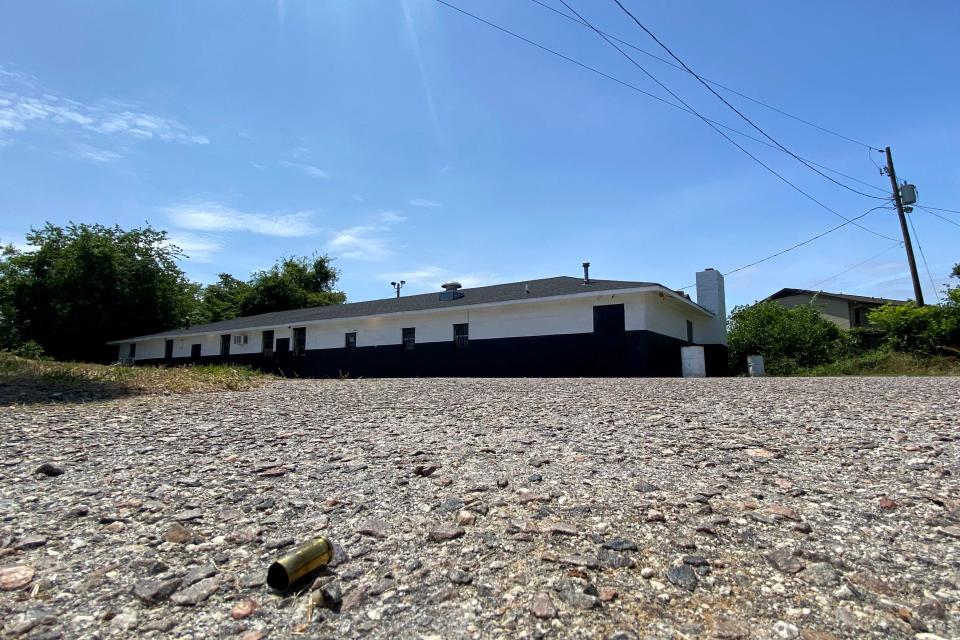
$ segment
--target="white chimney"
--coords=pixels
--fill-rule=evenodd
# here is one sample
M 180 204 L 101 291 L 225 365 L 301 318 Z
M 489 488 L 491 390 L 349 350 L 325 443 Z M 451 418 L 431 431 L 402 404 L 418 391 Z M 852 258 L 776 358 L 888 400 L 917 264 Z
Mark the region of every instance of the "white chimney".
M 707 344 L 727 344 L 727 334 L 724 280 L 720 272 L 712 268 L 708 268 L 703 271 L 697 272 L 696 279 L 697 304 L 714 313 L 715 317 L 709 324 L 709 328 L 701 340 Z

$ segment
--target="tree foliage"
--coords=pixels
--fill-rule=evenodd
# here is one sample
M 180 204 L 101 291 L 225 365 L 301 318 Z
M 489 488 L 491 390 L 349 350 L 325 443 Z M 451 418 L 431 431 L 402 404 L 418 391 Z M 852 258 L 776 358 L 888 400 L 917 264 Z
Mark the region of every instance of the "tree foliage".
M 746 356 L 751 355 L 763 355 L 766 370 L 773 375 L 790 374 L 800 369 L 830 362 L 842 352 L 846 342 L 842 330 L 835 324 L 824 318 L 814 299 L 811 303 L 788 308 L 774 301 L 766 301 L 747 306 L 736 307 L 729 318 L 728 335 L 729 363 L 731 374 L 746 372 Z
M 252 315 L 262 313 L 343 303 L 346 298 L 345 294 L 333 289 L 339 277 L 339 271 L 332 267 L 330 258 L 326 256 L 315 256 L 311 258 L 303 257 L 284 258 L 268 270 L 254 272 L 248 284 L 249 290 L 240 303 L 240 315 Z
M 160 331 L 180 324 L 194 308 L 196 287 L 187 280 L 177 264 L 181 251 L 168 242 L 166 233 L 149 227 L 126 231 L 116 226 L 73 224 L 63 227 L 48 223 L 42 229 L 32 230 L 26 237 L 30 250 L 5 249 L 0 264 L 0 338 L 7 349 L 34 340 L 48 354 L 60 359 L 103 360 L 112 352 L 104 343 L 111 339 Z
M 252 293 L 252 287 L 248 283 L 238 279 L 227 273 L 220 273 L 217 282 L 203 288 L 200 298 L 200 302 L 192 320 L 197 323 L 215 322 L 234 318 L 240 315 L 245 301 Z
M 870 320 L 882 333 L 885 346 L 897 351 L 902 351 L 921 356 L 952 355 L 960 355 L 960 287 L 947 287 L 945 301 L 941 304 L 918 307 L 913 303 L 898 306 L 886 305 L 875 310 L 870 315 Z M 960 279 L 960 263 L 954 267 L 951 277 Z

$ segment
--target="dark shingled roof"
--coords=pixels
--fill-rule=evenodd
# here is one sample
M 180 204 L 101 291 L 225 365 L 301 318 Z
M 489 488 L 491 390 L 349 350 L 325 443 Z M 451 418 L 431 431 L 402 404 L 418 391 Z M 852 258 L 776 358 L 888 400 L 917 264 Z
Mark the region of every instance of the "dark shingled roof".
M 907 300 L 901 300 L 872 297 L 822 291 L 818 291 L 790 288 L 784 288 L 768 297 L 764 301 L 774 300 L 795 295 L 826 296 L 860 303 L 881 305 L 886 304 L 900 305 L 907 304 Z
M 136 339 L 172 337 L 208 333 L 217 333 L 330 319 L 347 318 L 391 313 L 462 307 L 515 300 L 543 298 L 593 292 L 654 286 L 662 286 L 655 283 L 611 280 L 591 280 L 588 285 L 578 278 L 563 276 L 464 289 L 460 289 L 463 297 L 455 300 L 440 301 L 438 292 L 335 305 L 268 313 L 194 326 L 188 329 L 179 329 L 110 342 L 117 343 Z

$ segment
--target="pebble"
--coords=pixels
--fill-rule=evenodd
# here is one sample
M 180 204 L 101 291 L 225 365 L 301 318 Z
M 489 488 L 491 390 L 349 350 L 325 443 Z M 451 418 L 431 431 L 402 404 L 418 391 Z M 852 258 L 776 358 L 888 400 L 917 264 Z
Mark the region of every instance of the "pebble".
M 696 587 L 699 581 L 696 574 L 690 566 L 685 564 L 672 566 L 667 572 L 666 576 L 669 582 L 674 585 L 689 591 L 693 591 Z
M 49 462 L 45 462 L 35 469 L 35 473 L 44 475 L 48 477 L 55 477 L 63 475 L 65 471 L 63 467 Z
M 357 529 L 357 532 L 362 535 L 370 536 L 376 538 L 383 539 L 388 537 L 390 529 L 388 524 L 384 521 L 380 519 L 372 519 L 364 521 Z
M 29 584 L 33 579 L 36 571 L 31 567 L 26 565 L 14 565 L 16 566 L 0 567 L 0 590 L 7 591 L 15 590 L 23 587 Z
M 476 513 L 469 511 L 460 511 L 457 515 L 456 521 L 458 525 L 465 526 L 474 525 L 477 517 Z
M 442 524 L 430 530 L 427 537 L 431 542 L 443 542 L 452 540 L 461 537 L 466 534 L 463 528 L 449 524 Z
M 839 582 L 839 576 L 835 569 L 828 563 L 822 562 L 818 562 L 809 564 L 800 575 L 801 579 L 811 584 L 819 586 L 830 586 Z
M 565 523 L 556 523 L 550 526 L 549 530 L 551 534 L 556 535 L 574 536 L 578 535 L 578 531 L 575 526 Z
M 617 551 L 637 551 L 638 547 L 636 543 L 630 540 L 619 538 L 614 538 L 603 542 L 602 545 L 605 548 Z
M 446 574 L 448 579 L 455 584 L 464 585 L 470 584 L 473 580 L 473 576 L 468 572 L 456 569 L 451 569 Z
M 220 584 L 219 578 L 215 577 L 211 577 L 200 581 L 195 584 L 173 594 L 170 599 L 173 604 L 180 606 L 195 606 L 201 603 L 218 591 Z
M 133 592 L 134 596 L 146 604 L 155 604 L 168 598 L 181 586 L 182 579 L 178 577 L 174 577 L 165 580 L 155 579 L 148 579 L 139 581 L 134 585 Z
M 544 592 L 537 592 L 531 600 L 530 609 L 532 614 L 539 619 L 550 619 L 557 617 L 557 611 L 549 595 Z

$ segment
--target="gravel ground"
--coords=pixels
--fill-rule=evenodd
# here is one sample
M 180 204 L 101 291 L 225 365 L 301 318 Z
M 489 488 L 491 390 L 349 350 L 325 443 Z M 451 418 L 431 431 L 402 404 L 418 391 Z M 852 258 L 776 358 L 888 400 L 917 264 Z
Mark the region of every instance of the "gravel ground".
M 7 637 L 272 637 L 829 638 L 960 638 L 960 379 L 876 379 L 378 380 L 282 381 L 254 391 L 123 399 L 100 403 L 21 406 L 0 409 L 0 622 Z M 268 564 L 292 544 L 322 533 L 338 546 L 331 567 L 285 594 L 263 585 Z

